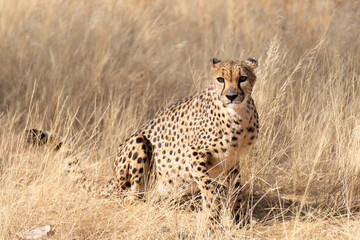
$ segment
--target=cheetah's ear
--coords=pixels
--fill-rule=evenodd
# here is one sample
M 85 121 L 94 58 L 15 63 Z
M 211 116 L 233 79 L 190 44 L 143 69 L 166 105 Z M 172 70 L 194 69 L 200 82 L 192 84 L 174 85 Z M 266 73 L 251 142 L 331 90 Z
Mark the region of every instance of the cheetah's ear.
M 254 69 L 258 67 L 258 61 L 256 59 L 252 58 L 247 58 L 245 61 L 246 65 L 251 69 L 253 70 Z
M 212 68 L 215 68 L 217 66 L 215 65 L 219 63 L 222 61 L 216 58 L 211 58 L 210 60 L 210 64 Z

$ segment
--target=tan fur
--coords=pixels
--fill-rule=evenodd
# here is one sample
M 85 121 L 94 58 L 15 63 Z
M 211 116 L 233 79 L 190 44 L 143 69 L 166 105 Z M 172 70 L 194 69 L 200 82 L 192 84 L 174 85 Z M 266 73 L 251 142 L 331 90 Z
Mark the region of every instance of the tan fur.
M 239 222 L 242 197 L 240 192 L 239 157 L 247 151 L 255 142 L 258 136 L 259 128 L 258 115 L 251 94 L 256 78 L 253 71 L 258 64 L 253 58 L 245 61 L 222 61 L 213 58 L 210 63 L 213 70 L 212 80 L 210 86 L 194 95 L 176 102 L 167 107 L 161 112 L 142 126 L 136 133 L 122 143 L 119 148 L 113 164 L 115 176 L 110 182 L 110 189 L 128 190 L 133 198 L 144 192 L 151 170 L 156 176 L 155 187 L 163 196 L 180 189 L 185 193 L 190 193 L 197 189 L 201 191 L 205 207 L 209 212 L 211 221 L 219 221 L 220 198 L 229 191 L 232 193 L 233 205 L 233 217 Z

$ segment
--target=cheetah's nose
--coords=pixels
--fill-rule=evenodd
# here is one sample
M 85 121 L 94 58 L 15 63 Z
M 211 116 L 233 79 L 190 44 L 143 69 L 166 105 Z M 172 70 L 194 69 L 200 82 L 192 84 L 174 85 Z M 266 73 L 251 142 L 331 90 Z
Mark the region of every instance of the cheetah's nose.
M 239 95 L 235 94 L 237 95 L 226 95 L 227 98 L 231 101 L 232 101 Z

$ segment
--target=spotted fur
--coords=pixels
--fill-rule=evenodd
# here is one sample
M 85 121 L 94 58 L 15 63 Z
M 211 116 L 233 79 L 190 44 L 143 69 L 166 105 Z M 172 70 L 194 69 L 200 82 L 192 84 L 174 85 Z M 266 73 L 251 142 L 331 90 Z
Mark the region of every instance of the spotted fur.
M 255 142 L 258 137 L 259 129 L 259 120 L 255 105 L 251 95 L 256 79 L 254 70 L 257 66 L 257 61 L 251 58 L 244 61 L 221 61 L 217 59 L 211 59 L 211 65 L 213 72 L 210 86 L 190 97 L 181 99 L 167 107 L 161 112 L 142 126 L 139 130 L 120 145 L 113 163 L 114 177 L 109 184 L 112 190 L 129 191 L 130 197 L 135 198 L 144 193 L 151 170 L 156 176 L 155 188 L 163 195 L 167 195 L 172 192 L 181 189 L 184 194 L 200 190 L 205 208 L 209 213 L 210 223 L 219 221 L 220 202 L 222 197 L 229 193 L 233 203 L 232 212 L 235 221 L 239 222 L 243 197 L 241 191 L 239 164 L 239 157 L 247 151 Z

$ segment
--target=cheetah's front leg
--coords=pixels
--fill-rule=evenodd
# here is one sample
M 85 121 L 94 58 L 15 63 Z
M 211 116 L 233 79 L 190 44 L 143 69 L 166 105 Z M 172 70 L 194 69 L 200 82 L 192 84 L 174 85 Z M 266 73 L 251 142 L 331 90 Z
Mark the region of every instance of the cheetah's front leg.
M 190 153 L 193 160 L 191 164 L 192 175 L 197 183 L 199 188 L 201 192 L 205 207 L 209 211 L 210 215 L 209 219 L 211 224 L 218 223 L 220 219 L 219 220 L 219 215 L 221 207 L 220 202 L 220 198 L 225 195 L 227 191 L 225 186 L 221 185 L 217 183 L 212 179 L 210 177 L 208 173 L 208 168 L 206 165 L 208 159 L 207 153 L 194 149 L 196 148 L 192 148 Z
M 240 172 L 238 167 L 236 167 L 231 170 L 228 175 L 228 187 L 230 196 L 230 206 L 232 206 L 232 216 L 236 225 L 240 222 L 241 215 L 243 214 L 243 209 L 245 196 L 244 192 L 242 188 L 241 181 L 240 176 L 241 178 Z

